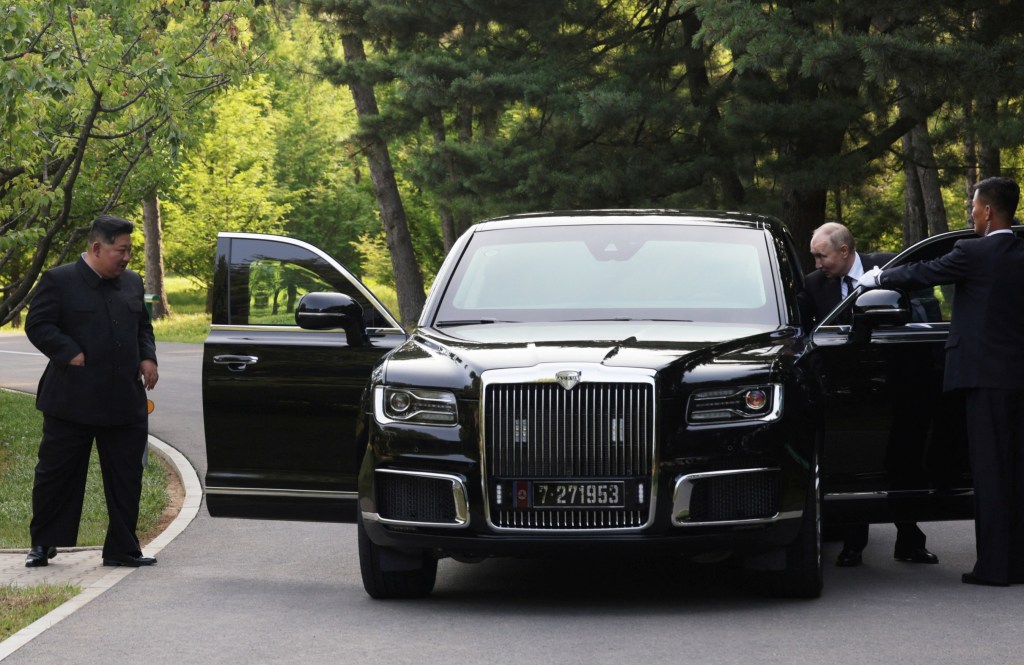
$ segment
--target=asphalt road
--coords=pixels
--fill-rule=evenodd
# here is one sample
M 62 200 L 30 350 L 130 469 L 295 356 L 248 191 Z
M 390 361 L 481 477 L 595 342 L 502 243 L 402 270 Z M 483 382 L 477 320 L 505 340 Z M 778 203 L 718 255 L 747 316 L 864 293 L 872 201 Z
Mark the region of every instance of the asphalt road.
M 328 663 L 606 664 L 661 663 L 1024 663 L 1024 586 L 989 588 L 962 585 L 959 578 L 974 562 L 973 522 L 925 523 L 929 548 L 942 559 L 937 567 L 897 563 L 891 557 L 895 533 L 893 525 L 873 525 L 863 567 L 846 569 L 832 567 L 839 544 L 827 543 L 825 594 L 815 601 L 781 601 L 757 597 L 729 567 L 687 565 L 672 561 L 547 561 L 500 559 L 473 565 L 442 561 L 435 594 L 420 601 L 374 601 L 364 594 L 359 574 L 354 526 L 214 519 L 203 509 L 186 531 L 162 550 L 159 564 L 133 574 L 7 658 L 3 665 L 33 663 L 91 664 Z M 205 470 L 200 383 L 201 346 L 159 344 L 161 381 L 152 395 L 157 407 L 151 421 L 151 433 L 183 452 L 203 478 Z M 0 386 L 32 391 L 45 362 L 20 335 L 0 335 Z

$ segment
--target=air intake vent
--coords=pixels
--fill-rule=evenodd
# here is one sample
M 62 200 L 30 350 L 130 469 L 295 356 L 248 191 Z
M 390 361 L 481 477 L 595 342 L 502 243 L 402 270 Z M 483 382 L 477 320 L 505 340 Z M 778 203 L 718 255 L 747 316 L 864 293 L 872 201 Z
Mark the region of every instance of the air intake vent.
M 780 474 L 773 470 L 758 472 L 717 475 L 695 480 L 690 500 L 689 522 L 701 522 L 740 521 L 744 520 L 770 518 L 778 512 Z
M 414 475 L 390 473 L 377 473 L 376 478 L 378 513 L 382 519 L 404 522 L 442 524 L 458 524 L 452 481 L 444 478 L 423 477 Z

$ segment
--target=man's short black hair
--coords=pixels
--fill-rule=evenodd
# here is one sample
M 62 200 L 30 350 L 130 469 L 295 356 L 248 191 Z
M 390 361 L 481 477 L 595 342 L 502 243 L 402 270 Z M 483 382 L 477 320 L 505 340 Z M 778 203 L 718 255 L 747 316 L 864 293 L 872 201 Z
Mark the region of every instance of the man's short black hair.
M 126 234 L 131 234 L 134 228 L 134 224 L 126 219 L 110 215 L 101 215 L 94 220 L 91 225 L 88 240 L 90 243 L 98 241 L 108 245 L 113 244 L 118 236 Z
M 982 198 L 995 209 L 1005 214 L 1009 220 L 1013 220 L 1019 201 L 1020 195 L 1020 187 L 1014 180 L 1004 177 L 991 177 L 978 182 L 975 187 L 975 194 Z

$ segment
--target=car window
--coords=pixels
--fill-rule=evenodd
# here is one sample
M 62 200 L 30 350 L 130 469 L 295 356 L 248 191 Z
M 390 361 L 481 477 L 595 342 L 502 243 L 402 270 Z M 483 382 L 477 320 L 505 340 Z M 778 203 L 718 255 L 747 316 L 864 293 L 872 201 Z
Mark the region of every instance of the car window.
M 326 256 L 315 252 L 300 244 L 293 244 L 283 239 L 232 238 L 230 253 L 230 324 L 235 325 L 264 325 L 295 326 L 294 309 L 303 294 L 316 291 L 338 292 L 348 295 L 362 306 L 365 326 L 369 328 L 390 328 L 396 326 L 380 308 L 354 280 L 344 273 Z
M 255 325 L 294 325 L 294 309 L 299 298 L 309 292 L 334 290 L 331 284 L 322 279 L 314 272 L 300 265 L 276 259 L 256 259 L 249 265 L 249 314 L 248 323 Z
M 477 233 L 467 248 L 441 301 L 437 322 L 466 320 L 543 321 L 646 319 L 775 324 L 779 321 L 764 231 L 746 228 L 718 228 L 678 225 L 647 225 L 621 226 L 583 225 L 577 226 L 501 229 Z

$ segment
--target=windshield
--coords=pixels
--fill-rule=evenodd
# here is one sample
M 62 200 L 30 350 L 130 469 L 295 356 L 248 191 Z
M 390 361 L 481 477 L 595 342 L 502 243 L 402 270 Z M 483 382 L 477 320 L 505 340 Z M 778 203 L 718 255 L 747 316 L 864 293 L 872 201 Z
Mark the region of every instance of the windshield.
M 544 322 L 630 320 L 655 320 L 778 325 L 779 319 L 764 232 L 753 228 L 692 225 L 598 224 L 489 230 L 475 233 L 444 291 L 434 325 L 447 326 L 502 322 Z

